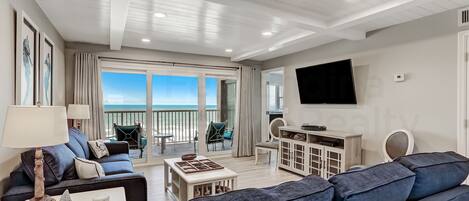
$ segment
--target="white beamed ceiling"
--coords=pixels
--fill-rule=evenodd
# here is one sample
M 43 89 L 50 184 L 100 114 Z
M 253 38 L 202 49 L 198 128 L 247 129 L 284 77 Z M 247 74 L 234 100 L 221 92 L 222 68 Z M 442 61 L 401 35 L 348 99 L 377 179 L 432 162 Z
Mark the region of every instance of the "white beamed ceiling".
M 264 60 L 292 53 L 342 39 L 359 40 L 364 38 L 366 32 L 413 20 L 452 9 L 469 5 L 469 0 L 127 0 L 104 0 L 36 0 L 39 5 L 66 41 L 91 43 L 111 45 L 115 49 L 121 46 L 229 57 L 234 61 L 249 59 Z M 111 12 L 111 3 L 121 10 L 127 5 L 128 12 L 124 29 L 121 23 L 111 25 L 111 18 L 122 21 L 121 12 Z M 153 15 L 157 12 L 165 13 L 168 17 L 158 18 Z M 269 37 L 260 35 L 265 31 L 270 31 L 274 34 Z M 142 43 L 141 38 L 151 38 L 151 43 Z M 232 53 L 226 53 L 224 49 L 233 49 Z

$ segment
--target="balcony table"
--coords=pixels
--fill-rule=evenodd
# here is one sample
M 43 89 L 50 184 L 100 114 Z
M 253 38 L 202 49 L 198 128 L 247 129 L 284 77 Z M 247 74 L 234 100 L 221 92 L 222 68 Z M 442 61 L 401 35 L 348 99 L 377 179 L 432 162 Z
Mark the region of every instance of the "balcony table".
M 175 136 L 174 135 L 169 133 L 159 133 L 155 131 L 154 132 L 154 138 L 159 139 L 161 139 L 161 154 L 164 154 L 164 151 L 166 147 L 166 140 L 167 138 L 171 138 Z

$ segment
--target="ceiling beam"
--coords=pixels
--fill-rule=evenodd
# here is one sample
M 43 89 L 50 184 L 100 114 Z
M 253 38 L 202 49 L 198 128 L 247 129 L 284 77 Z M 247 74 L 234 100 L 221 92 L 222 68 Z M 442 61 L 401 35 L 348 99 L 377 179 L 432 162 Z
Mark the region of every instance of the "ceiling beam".
M 278 1 L 254 0 L 208 0 L 208 1 L 219 4 L 232 7 L 232 8 L 249 9 L 254 10 L 258 13 L 262 13 L 269 16 L 273 16 L 281 18 L 291 22 L 298 28 L 307 30 L 317 32 L 317 33 L 326 31 L 329 27 L 325 20 L 326 18 L 319 13 L 315 13 L 311 11 L 295 7 L 288 4 L 282 3 Z M 366 33 L 361 31 L 361 33 L 357 30 L 349 30 L 343 29 L 341 30 L 329 30 L 328 32 L 332 34 L 337 37 L 350 40 L 361 40 L 366 38 Z
M 312 31 L 317 31 L 322 30 L 327 27 L 327 24 L 323 21 L 324 17 L 318 14 L 317 14 L 290 6 L 290 5 L 282 3 L 277 1 L 273 2 L 269 1 L 247 0 L 207 0 L 207 1 L 227 6 L 234 9 L 246 9 L 254 11 L 258 13 L 266 14 L 268 16 L 272 16 L 276 17 L 301 24 L 305 24 L 311 29 L 315 29 Z
M 306 33 L 302 33 L 294 35 L 279 41 L 272 44 L 264 45 L 262 45 L 256 48 L 252 48 L 252 50 L 244 52 L 234 55 L 231 57 L 231 61 L 236 62 L 242 61 L 251 58 L 271 52 L 284 48 L 309 40 L 318 36 L 320 36 L 319 35 L 313 32 L 304 32 Z
M 259 3 L 259 0 L 252 0 L 252 5 L 265 6 L 261 8 L 276 9 L 274 10 L 270 10 L 269 14 L 278 15 L 275 13 L 282 13 L 283 16 L 279 16 L 296 23 L 298 28 L 308 30 L 312 30 L 316 31 L 315 36 L 328 35 L 343 39 L 354 40 L 361 40 L 366 38 L 366 32 L 363 31 L 350 29 L 350 27 L 370 21 L 374 19 L 404 10 L 410 7 L 425 3 L 432 0 L 392 0 L 374 7 L 361 12 L 355 13 L 327 24 L 323 22 L 313 21 L 307 21 L 315 17 L 301 14 L 302 9 L 298 9 L 291 14 L 292 8 L 288 8 L 289 12 L 284 9 L 285 5 L 280 5 L 279 2 L 271 3 L 265 2 Z M 288 42 L 283 45 L 275 44 L 267 44 L 256 49 L 250 48 L 250 51 L 242 52 L 232 57 L 232 61 L 239 61 L 255 57 L 264 54 L 311 39 L 311 35 L 305 35 L 300 37 L 293 37 L 287 38 Z M 210 0 L 213 1 L 226 1 L 224 0 Z
M 128 13 L 128 9 L 130 0 L 111 0 L 110 21 L 110 49 L 113 50 L 120 50 L 122 45 L 125 28 L 127 20 Z
M 326 21 L 325 17 L 318 13 L 311 12 L 311 11 L 299 8 L 283 3 L 277 1 L 255 0 L 208 0 L 208 1 L 233 8 L 253 10 L 258 13 L 262 13 L 268 16 L 272 16 L 287 20 L 298 28 L 311 32 L 308 34 L 301 34 L 289 37 L 279 42 L 276 40 L 269 40 L 270 42 L 248 48 L 248 50 L 236 55 L 232 57 L 232 61 L 239 61 L 257 56 L 288 46 L 292 44 L 296 44 L 313 36 L 312 31 L 315 35 L 314 37 L 325 34 L 328 34 L 339 38 L 351 40 L 361 40 L 366 38 L 366 32 L 352 29 L 331 29 Z
M 367 22 L 382 16 L 388 15 L 392 13 L 398 12 L 413 6 L 419 5 L 433 0 L 392 0 L 361 12 L 356 13 L 337 20 L 329 24 L 329 29 L 344 29 L 360 24 Z

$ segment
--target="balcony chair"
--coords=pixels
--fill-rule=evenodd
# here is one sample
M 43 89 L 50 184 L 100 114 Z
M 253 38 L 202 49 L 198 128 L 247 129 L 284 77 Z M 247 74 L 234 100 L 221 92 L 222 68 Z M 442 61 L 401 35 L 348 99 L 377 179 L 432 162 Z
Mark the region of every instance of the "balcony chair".
M 216 152 L 216 144 L 218 143 L 222 143 L 222 149 L 225 150 L 224 143 L 224 139 L 226 123 L 224 122 L 210 122 L 207 129 L 205 139 L 206 137 L 206 141 L 207 151 L 210 149 L 208 147 L 210 143 Z M 199 139 L 197 130 L 194 139 L 194 151 L 196 154 L 196 143 Z
M 259 150 L 265 150 L 269 152 L 269 165 L 271 161 L 271 151 L 275 151 L 277 155 L 277 162 L 278 158 L 279 144 L 278 140 L 280 135 L 280 131 L 278 127 L 287 126 L 287 121 L 281 118 L 277 118 L 273 120 L 272 120 L 269 127 L 269 132 L 270 140 L 266 142 L 261 142 L 256 144 L 255 153 L 255 164 L 257 164 L 258 160 L 258 154 Z
M 139 149 L 140 151 L 140 158 L 143 158 L 143 151 L 146 145 L 147 145 L 147 141 L 146 137 L 142 135 L 143 131 L 141 123 L 137 123 L 134 125 L 127 125 L 125 126 L 114 123 L 113 126 L 115 132 L 116 140 L 119 141 L 124 141 L 128 142 L 129 146 L 129 149 Z
M 207 151 L 208 149 L 209 144 L 212 144 L 212 148 L 214 147 L 215 152 L 216 150 L 216 144 L 218 143 L 222 143 L 222 149 L 225 150 L 224 143 L 224 135 L 226 124 L 223 122 L 210 122 L 206 134 L 206 141 Z

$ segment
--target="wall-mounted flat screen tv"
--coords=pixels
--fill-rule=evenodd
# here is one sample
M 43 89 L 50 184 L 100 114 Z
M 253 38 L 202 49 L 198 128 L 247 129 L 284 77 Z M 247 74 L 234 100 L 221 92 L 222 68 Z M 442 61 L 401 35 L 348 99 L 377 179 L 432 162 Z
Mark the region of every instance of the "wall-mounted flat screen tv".
M 354 82 L 352 63 L 350 59 L 329 63 L 296 69 L 296 73 L 298 85 L 301 104 L 357 104 Z

